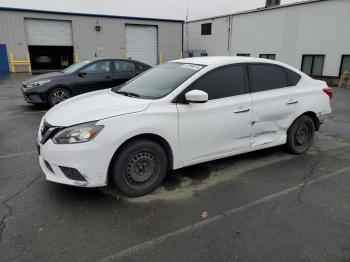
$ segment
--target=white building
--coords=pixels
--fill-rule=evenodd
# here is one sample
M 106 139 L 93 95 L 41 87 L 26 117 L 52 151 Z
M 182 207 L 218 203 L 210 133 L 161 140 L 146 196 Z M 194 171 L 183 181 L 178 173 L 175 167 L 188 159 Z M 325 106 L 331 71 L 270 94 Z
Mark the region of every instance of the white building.
M 184 47 L 188 56 L 207 55 L 242 55 L 275 59 L 289 64 L 302 70 L 312 76 L 333 79 L 339 77 L 345 70 L 350 71 L 350 0 L 314 0 L 279 6 L 275 6 L 238 13 L 198 20 L 190 21 L 185 25 L 185 40 Z

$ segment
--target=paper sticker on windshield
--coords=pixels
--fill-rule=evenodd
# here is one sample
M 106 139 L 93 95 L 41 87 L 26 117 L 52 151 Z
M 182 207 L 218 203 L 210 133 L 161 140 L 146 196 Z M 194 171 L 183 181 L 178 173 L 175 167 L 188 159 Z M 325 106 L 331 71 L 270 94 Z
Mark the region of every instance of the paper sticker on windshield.
M 197 71 L 203 68 L 202 66 L 191 64 L 185 64 L 181 67 L 185 68 L 195 70 Z

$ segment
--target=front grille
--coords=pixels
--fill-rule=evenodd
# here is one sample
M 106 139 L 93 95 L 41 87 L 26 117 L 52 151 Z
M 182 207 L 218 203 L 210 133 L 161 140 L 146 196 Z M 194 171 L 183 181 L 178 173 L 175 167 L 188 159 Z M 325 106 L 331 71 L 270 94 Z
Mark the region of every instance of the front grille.
M 41 133 L 41 141 L 39 141 L 43 144 L 55 134 L 63 128 L 52 126 L 45 121 L 44 121 L 40 131 Z
M 51 125 L 49 125 L 45 120 L 44 122 L 41 129 L 41 135 L 43 138 L 49 129 L 50 129 Z
M 60 168 L 63 173 L 67 178 L 78 181 L 86 181 L 85 177 L 76 169 L 73 168 L 60 166 Z

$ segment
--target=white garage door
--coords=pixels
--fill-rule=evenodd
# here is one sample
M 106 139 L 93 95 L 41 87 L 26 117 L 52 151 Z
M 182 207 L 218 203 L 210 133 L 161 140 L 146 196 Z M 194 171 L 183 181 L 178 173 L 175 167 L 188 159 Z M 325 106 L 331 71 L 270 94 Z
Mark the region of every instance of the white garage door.
M 157 64 L 158 58 L 157 53 L 158 55 L 157 34 L 157 26 L 146 26 L 130 25 L 126 25 L 126 48 L 127 56 L 135 60 L 137 60 L 153 66 Z
M 70 21 L 45 20 L 39 19 L 25 19 L 25 25 L 28 43 L 28 45 L 49 46 L 73 46 L 72 30 L 72 26 Z

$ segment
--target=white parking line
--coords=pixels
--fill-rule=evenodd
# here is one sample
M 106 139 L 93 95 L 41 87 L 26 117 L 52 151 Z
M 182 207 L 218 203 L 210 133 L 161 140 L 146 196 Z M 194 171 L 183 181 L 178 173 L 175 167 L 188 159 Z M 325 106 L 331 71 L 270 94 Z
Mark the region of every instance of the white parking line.
M 14 153 L 15 154 L 0 155 L 0 159 L 7 159 L 16 157 L 20 157 L 24 155 L 28 155 L 35 154 L 38 152 L 36 151 L 26 151 L 28 152 Z
M 193 231 L 193 230 L 207 226 L 226 217 L 228 217 L 251 208 L 270 201 L 296 191 L 303 187 L 310 186 L 321 181 L 328 179 L 345 172 L 350 170 L 350 166 L 349 166 L 326 175 L 320 177 L 314 180 L 291 187 L 279 192 L 272 194 L 260 199 L 251 202 L 244 205 L 227 211 L 217 215 L 213 217 L 191 225 L 181 228 L 177 230 L 161 236 L 155 238 L 140 244 L 126 249 L 116 253 L 100 259 L 96 262 L 103 262 L 116 261 L 121 258 L 132 254 L 152 247 L 165 241 L 177 236 Z

